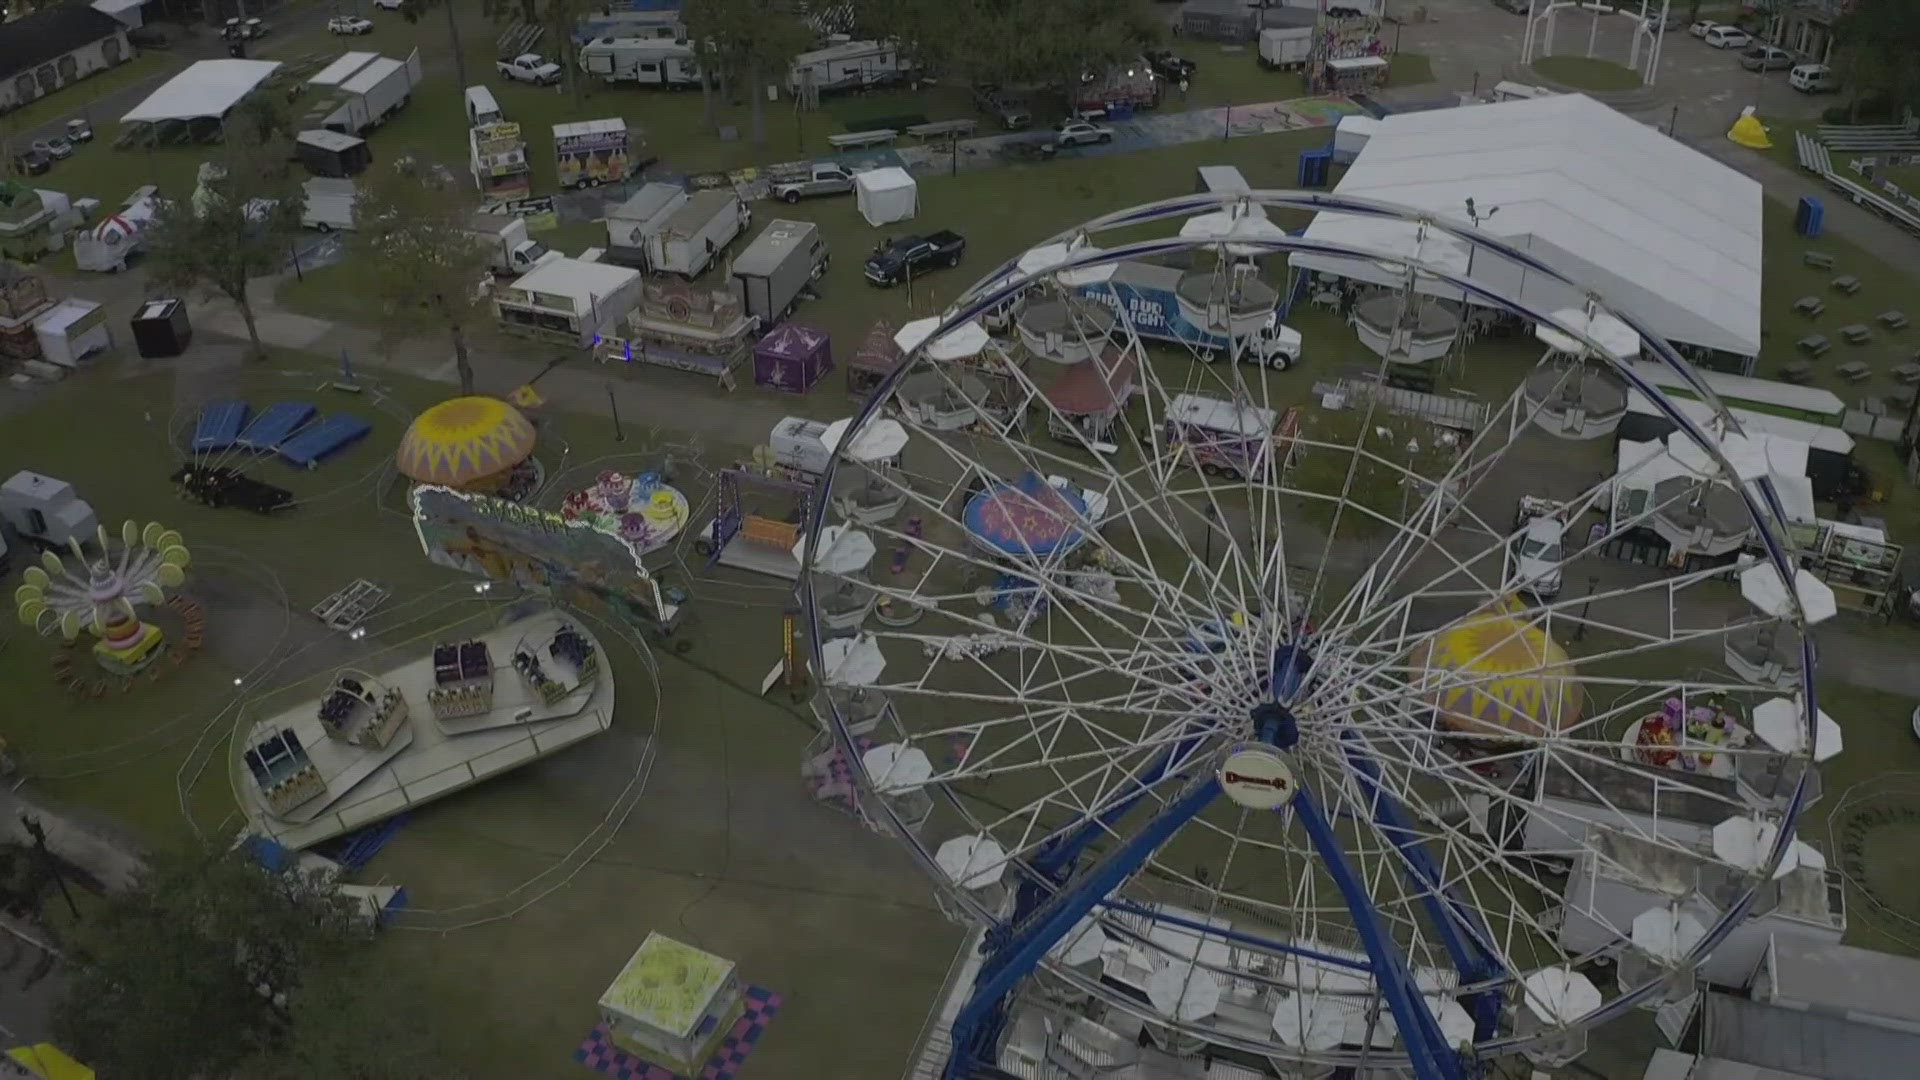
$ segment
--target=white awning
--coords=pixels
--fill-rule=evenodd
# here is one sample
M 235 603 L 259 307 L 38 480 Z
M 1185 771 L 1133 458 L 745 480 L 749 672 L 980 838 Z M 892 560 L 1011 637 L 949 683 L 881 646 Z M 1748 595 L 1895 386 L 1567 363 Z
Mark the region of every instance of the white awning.
M 1482 214 L 1480 227 L 1637 316 L 1662 337 L 1742 355 L 1758 354 L 1761 315 L 1762 191 L 1758 182 L 1584 95 L 1568 94 L 1391 116 L 1382 121 L 1336 189 L 1336 194 L 1384 200 L 1464 221 L 1469 197 Z M 1583 292 L 1553 284 L 1511 260 L 1481 250 L 1474 255 L 1473 279 L 1539 309 L 1585 308 Z M 1307 240 L 1348 243 L 1392 254 L 1411 253 L 1418 226 L 1326 212 L 1317 215 L 1306 231 Z M 1379 261 L 1301 253 L 1291 257 L 1292 266 L 1390 286 L 1402 284 L 1405 271 Z M 1425 278 L 1417 286 L 1433 295 L 1459 292 Z
M 274 61 L 221 59 L 197 62 L 165 83 L 121 119 L 123 123 L 220 118 L 282 65 Z

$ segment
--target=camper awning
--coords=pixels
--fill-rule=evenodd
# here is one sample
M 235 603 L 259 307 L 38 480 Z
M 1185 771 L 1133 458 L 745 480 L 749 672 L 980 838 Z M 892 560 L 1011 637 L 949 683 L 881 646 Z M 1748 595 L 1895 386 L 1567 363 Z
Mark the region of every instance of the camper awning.
M 282 65 L 274 61 L 222 59 L 200 61 L 169 80 L 121 119 L 123 123 L 220 118 Z
M 1762 191 L 1757 182 L 1649 126 L 1582 95 L 1570 94 L 1389 116 L 1381 122 L 1335 193 L 1389 201 L 1465 222 L 1467 200 L 1475 200 L 1483 230 L 1527 252 L 1584 287 L 1568 290 L 1484 249 L 1474 254 L 1471 277 L 1488 288 L 1518 296 L 1538 311 L 1584 308 L 1588 289 L 1636 314 L 1661 337 L 1745 356 L 1758 355 L 1761 317 Z M 1415 253 L 1418 225 L 1323 212 L 1306 229 L 1306 240 L 1352 244 L 1391 256 Z M 1393 262 L 1304 253 L 1291 256 L 1292 266 L 1395 288 L 1404 272 Z M 1463 271 L 1466 254 L 1431 236 L 1420 256 Z M 1459 295 L 1459 291 L 1429 278 L 1420 287 L 1432 295 Z

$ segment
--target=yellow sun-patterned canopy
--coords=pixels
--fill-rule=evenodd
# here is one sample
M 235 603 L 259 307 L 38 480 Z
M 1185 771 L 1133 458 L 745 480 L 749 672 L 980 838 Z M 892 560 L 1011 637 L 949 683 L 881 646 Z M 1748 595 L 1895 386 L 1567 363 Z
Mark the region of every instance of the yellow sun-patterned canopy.
M 537 440 L 534 428 L 518 409 L 503 401 L 483 396 L 465 396 L 444 401 L 420 414 L 405 433 L 395 459 L 402 474 L 417 482 L 459 488 L 486 488 L 530 456 Z
M 1565 730 L 1577 722 L 1581 705 L 1581 691 L 1572 661 L 1564 649 L 1538 627 L 1505 608 L 1479 612 L 1415 648 L 1410 657 L 1415 685 L 1423 688 L 1426 699 L 1435 707 L 1441 726 L 1475 735 L 1537 737 Z

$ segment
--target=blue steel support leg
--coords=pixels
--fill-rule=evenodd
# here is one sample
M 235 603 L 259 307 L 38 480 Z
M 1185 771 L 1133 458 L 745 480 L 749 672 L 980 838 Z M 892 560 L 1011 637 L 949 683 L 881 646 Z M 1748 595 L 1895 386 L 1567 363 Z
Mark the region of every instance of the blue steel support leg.
M 1378 767 L 1351 731 L 1343 734 L 1346 755 L 1366 793 L 1376 823 L 1398 850 L 1413 887 L 1421 896 L 1423 904 L 1464 983 L 1479 983 L 1493 978 L 1501 968 L 1488 944 L 1489 934 L 1482 920 L 1442 883 L 1440 875 L 1426 846 L 1419 840 L 1403 807 L 1381 784 Z M 1488 1038 L 1495 1034 L 1503 1002 L 1499 990 L 1486 990 L 1470 995 L 1469 1008 L 1475 1019 L 1476 1041 Z
M 1409 970 L 1391 942 L 1364 887 L 1347 862 L 1339 841 L 1308 790 L 1300 789 L 1289 804 L 1311 840 L 1327 873 L 1332 877 L 1343 898 L 1369 956 L 1375 980 L 1392 1013 L 1417 1080 L 1465 1080 L 1457 1055 L 1445 1044 L 1432 1013 L 1418 993 Z
M 948 1080 L 965 1080 L 974 1067 L 988 1060 L 1005 1026 L 1007 996 L 1093 907 L 1142 867 L 1159 848 L 1219 794 L 1219 779 L 1210 775 L 1194 784 L 1072 887 L 1057 896 L 1025 923 L 1014 925 L 1012 936 L 984 962 L 970 998 L 956 1014 L 951 1030 L 953 1049 L 943 1076 Z

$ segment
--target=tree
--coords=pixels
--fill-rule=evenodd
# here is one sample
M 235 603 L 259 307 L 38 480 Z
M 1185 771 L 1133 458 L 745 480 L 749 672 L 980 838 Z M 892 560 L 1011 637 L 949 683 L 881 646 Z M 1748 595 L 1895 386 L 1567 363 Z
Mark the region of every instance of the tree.
M 54 1026 L 59 1042 L 105 1075 L 130 1080 L 174 1080 L 182 1076 L 233 1077 L 242 1063 L 282 1049 L 301 1022 L 322 1023 L 325 1018 L 301 1013 L 301 991 L 310 972 L 342 961 L 360 950 L 367 933 L 356 926 L 343 902 L 299 876 L 268 874 L 235 850 L 196 850 L 155 854 L 135 888 L 109 896 L 104 907 L 70 934 L 78 962 L 54 1013 Z
M 317 964 L 303 979 L 299 991 L 291 998 L 290 1021 L 282 1044 L 260 1054 L 235 1074 L 253 1080 L 310 1080 L 322 1077 L 338 1080 L 459 1080 L 447 1065 L 420 1006 L 426 995 L 405 974 L 374 963 L 369 956 L 356 955 Z
M 765 94 L 769 73 L 783 70 L 794 55 L 805 50 L 813 38 L 793 6 L 784 0 L 689 0 L 683 11 L 690 38 L 703 42 L 703 49 L 712 56 L 721 79 L 731 76 L 743 82 L 750 101 L 752 142 L 757 148 L 766 146 Z
M 485 315 L 481 288 L 491 260 L 481 240 L 467 229 L 473 205 L 463 189 L 457 191 L 410 166 L 396 163 L 370 171 L 357 206 L 357 230 L 351 242 L 361 269 L 354 283 L 377 317 L 383 336 L 392 341 L 420 332 L 444 332 L 453 349 L 462 395 L 475 392 L 467 336 Z
M 304 192 L 289 167 L 289 143 L 278 137 L 261 138 L 258 125 L 244 121 L 229 125 L 223 146 L 209 160 L 215 176 L 206 199 L 175 199 L 162 204 L 145 237 L 151 280 L 165 288 L 216 293 L 231 301 L 241 314 L 255 359 L 264 355 L 249 292 L 251 279 L 283 270 L 304 209 Z
M 897 39 L 924 67 L 976 83 L 1059 85 L 1070 91 L 1084 72 L 1095 72 L 1138 56 L 1142 48 L 1157 43 L 1163 31 L 1159 24 L 1133 0 L 857 0 L 856 17 L 864 32 Z
M 1858 0 L 1835 26 L 1836 49 L 1844 59 L 1843 67 L 1851 86 L 1853 112 L 1856 119 L 1864 98 L 1873 93 L 1884 96 L 1892 119 L 1898 119 L 1903 108 L 1920 108 L 1920 65 L 1913 59 L 1920 54 L 1920 7 L 1909 0 Z

